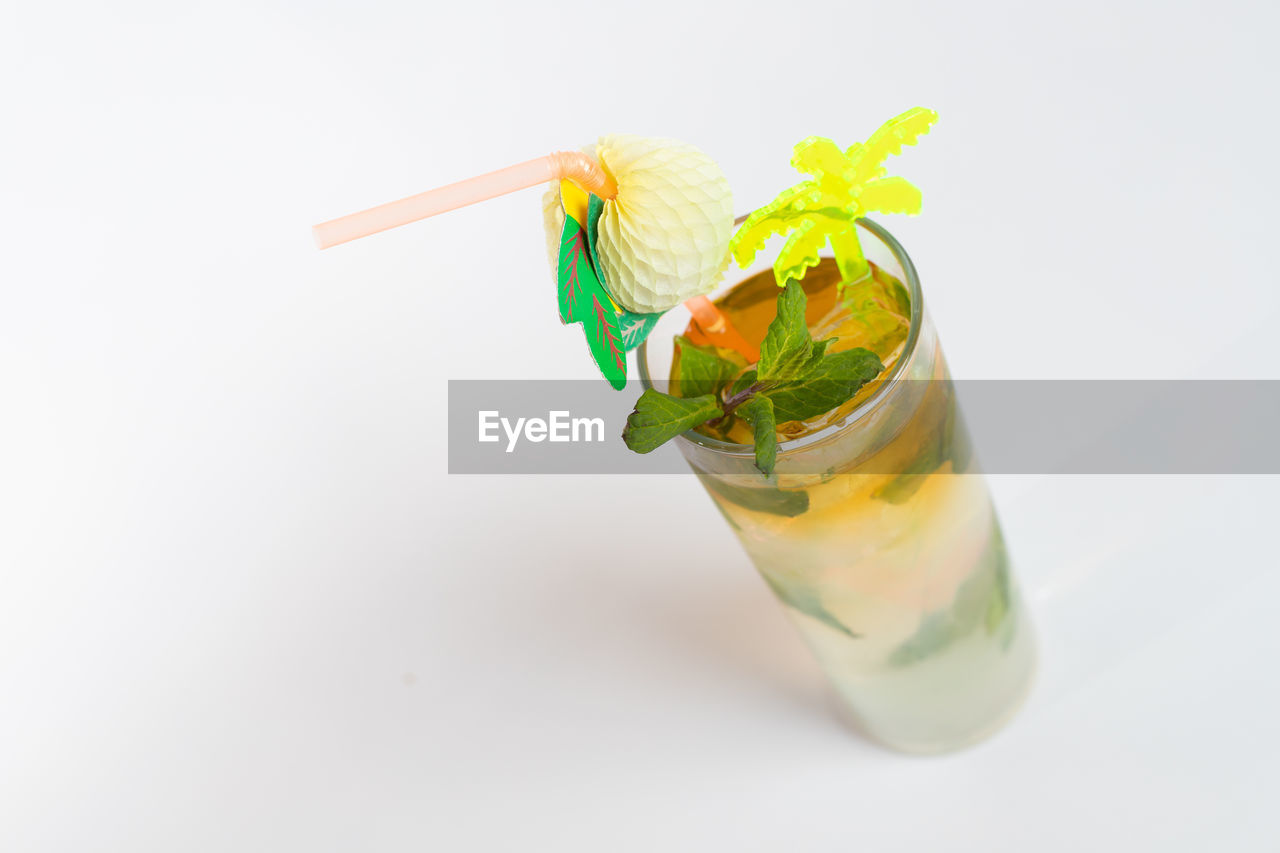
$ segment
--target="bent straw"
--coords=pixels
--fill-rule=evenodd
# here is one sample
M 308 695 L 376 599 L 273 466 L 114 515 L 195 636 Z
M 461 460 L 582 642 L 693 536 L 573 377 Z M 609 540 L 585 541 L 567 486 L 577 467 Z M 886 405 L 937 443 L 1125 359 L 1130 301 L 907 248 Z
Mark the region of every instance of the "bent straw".
M 686 300 L 683 304 L 690 312 L 697 326 L 712 344 L 740 352 L 751 364 L 759 361 L 759 349 L 746 341 L 732 324 L 728 322 L 727 316 L 716 307 L 707 296 L 703 295 Z M 749 216 L 745 214 L 734 219 L 734 225 L 739 225 Z
M 711 344 L 736 351 L 743 355 L 750 364 L 759 361 L 759 350 L 748 343 L 728 320 L 727 316 L 715 306 L 707 296 L 701 295 L 683 302 L 686 309 L 690 311 L 696 324 Z
M 561 151 L 335 219 L 313 226 L 313 236 L 319 248 L 324 249 L 523 189 L 558 180 L 568 179 L 586 191 L 607 200 L 617 197 L 617 187 L 613 178 L 584 153 Z M 739 351 L 751 361 L 758 360 L 758 350 L 750 346 L 728 322 L 724 314 L 705 296 L 698 296 L 684 302 L 699 327 L 714 344 Z
M 554 152 L 549 155 L 441 187 L 319 224 L 312 229 L 317 245 L 323 249 L 526 188 L 561 179 L 569 179 L 585 190 L 606 199 L 616 197 L 617 189 L 614 180 L 582 152 Z

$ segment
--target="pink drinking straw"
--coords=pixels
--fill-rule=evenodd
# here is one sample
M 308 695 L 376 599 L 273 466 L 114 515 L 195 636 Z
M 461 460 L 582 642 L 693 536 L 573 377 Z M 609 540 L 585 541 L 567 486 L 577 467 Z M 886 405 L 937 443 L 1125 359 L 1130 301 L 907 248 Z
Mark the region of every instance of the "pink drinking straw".
M 562 179 L 569 179 L 586 191 L 611 200 L 618 192 L 613 178 L 582 152 L 555 152 L 549 155 L 421 193 L 316 225 L 312 230 L 319 248 L 324 249 L 519 190 Z
M 614 179 L 584 153 L 562 151 L 401 199 L 313 226 L 313 237 L 321 250 L 509 193 L 554 181 L 568 179 L 586 191 L 607 200 L 617 197 L 617 187 Z M 703 332 L 716 344 L 739 351 L 753 361 L 758 358 L 758 350 L 748 344 L 706 296 L 697 296 L 684 303 Z

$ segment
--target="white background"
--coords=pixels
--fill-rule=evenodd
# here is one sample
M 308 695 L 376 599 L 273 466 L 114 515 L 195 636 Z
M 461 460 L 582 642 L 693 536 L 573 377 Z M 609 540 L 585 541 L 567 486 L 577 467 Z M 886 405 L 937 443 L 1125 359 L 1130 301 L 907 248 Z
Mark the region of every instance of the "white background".
M 311 223 L 619 131 L 695 142 L 722 163 L 743 212 L 790 183 L 789 146 L 811 133 L 850 143 L 917 103 L 941 112 L 935 131 L 893 165 L 925 189 L 925 216 L 886 221 L 915 258 L 955 374 L 962 377 L 1279 378 L 1276 234 L 1280 173 L 1275 4 L 1249 3 L 875 3 L 485 5 L 398 3 L 5 4 L 0 45 L 0 851 L 780 850 L 1275 850 L 1280 578 L 1273 535 L 1280 485 L 1276 478 L 1000 478 L 993 485 L 1044 648 L 1037 690 L 1019 718 L 991 742 L 946 759 L 907 759 L 866 744 L 838 722 L 816 668 L 697 483 L 687 477 L 467 478 L 447 476 L 443 411 L 447 378 L 590 377 L 580 332 L 558 325 L 534 190 L 321 253 L 310 242 Z

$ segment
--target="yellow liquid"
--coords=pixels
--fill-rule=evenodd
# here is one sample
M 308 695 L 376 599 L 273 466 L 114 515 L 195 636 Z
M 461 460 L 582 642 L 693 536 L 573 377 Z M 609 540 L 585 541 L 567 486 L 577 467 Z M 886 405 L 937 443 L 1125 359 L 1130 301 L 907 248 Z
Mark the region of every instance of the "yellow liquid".
M 814 340 L 834 338 L 827 351 L 833 353 L 860 347 L 871 350 L 880 358 L 887 373 L 900 357 L 910 329 L 910 300 L 905 288 L 894 278 L 873 265 L 871 276 L 839 292 L 839 274 L 833 259 L 823 259 L 801 282 L 806 294 L 806 321 Z M 775 316 L 778 290 L 771 271 L 765 271 L 743 282 L 715 302 L 745 340 L 758 348 Z M 779 426 L 780 440 L 801 437 L 842 419 L 878 388 L 879 381 L 867 383 L 853 399 L 836 409 L 808 421 L 784 423 Z M 707 433 L 740 443 L 751 443 L 750 427 L 735 418 L 725 433 Z M 696 344 L 704 345 L 707 341 L 696 324 L 691 321 L 684 334 Z M 671 372 L 672 387 L 678 387 L 679 357 L 678 349 L 673 357 Z
M 835 336 L 830 352 L 864 345 L 878 354 L 889 370 L 905 356 L 910 377 L 938 381 L 911 383 L 915 394 L 879 425 L 849 425 L 884 433 L 844 457 L 838 446 L 799 473 L 782 472 L 774 479 L 716 469 L 712 454 L 686 447 L 686 456 L 764 578 L 795 621 L 861 729 L 885 744 L 904 751 L 935 752 L 957 748 L 989 735 L 1012 714 L 1027 689 L 1034 666 L 1034 642 L 1009 574 L 1008 559 L 984 479 L 975 470 L 945 363 L 931 333 L 904 355 L 910 316 L 909 296 L 898 282 L 881 271 L 854 288 L 852 300 L 837 294 L 838 275 L 829 261 L 806 275 L 807 319 L 815 340 Z M 746 340 L 758 345 L 775 313 L 777 289 L 769 272 L 745 281 L 717 302 Z M 812 420 L 779 425 L 780 440 L 808 435 L 840 421 L 877 389 L 879 381 L 868 384 L 853 401 Z M 749 445 L 750 430 L 733 424 L 721 437 Z M 695 325 L 686 333 L 698 343 Z

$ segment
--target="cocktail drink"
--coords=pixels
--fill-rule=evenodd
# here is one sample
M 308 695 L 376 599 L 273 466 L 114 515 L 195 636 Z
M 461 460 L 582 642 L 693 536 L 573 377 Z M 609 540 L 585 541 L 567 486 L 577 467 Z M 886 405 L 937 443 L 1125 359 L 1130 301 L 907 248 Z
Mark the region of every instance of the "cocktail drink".
M 896 241 L 865 217 L 871 213 L 919 213 L 922 193 L 907 180 L 887 174 L 884 161 L 925 135 L 938 116 L 918 106 L 886 122 L 865 141 L 842 149 L 829 139 L 810 136 L 795 145 L 790 163 L 807 177 L 736 223 L 729 183 L 714 161 L 694 146 L 672 140 L 622 135 L 600 137 L 593 150 L 552 154 L 320 224 L 313 231 L 323 248 L 547 181 L 544 219 L 561 323 L 581 326 L 592 360 L 613 388 L 627 388 L 629 352 L 635 349 L 644 389 L 621 436 L 631 450 L 644 454 L 674 439 L 766 581 L 800 628 L 854 718 L 869 735 L 901 751 L 934 752 L 958 748 L 988 735 L 1012 714 L 1028 687 L 1034 665 L 1034 645 L 984 480 L 978 470 L 913 266 Z M 732 258 L 745 271 L 771 238 L 787 235 L 770 272 L 752 275 L 712 296 Z
M 1030 685 L 1035 657 L 1033 636 L 1019 596 L 984 478 L 978 471 L 936 334 L 927 316 L 914 269 L 899 245 L 881 227 L 865 220 L 859 226 L 873 273 L 841 291 L 835 262 L 827 258 L 804 278 L 807 323 L 815 339 L 834 337 L 829 353 L 863 346 L 879 355 L 885 369 L 844 405 L 809 420 L 784 424 L 773 477 L 764 478 L 755 466 L 751 432 L 738 422 L 724 434 L 702 427 L 678 438 L 678 447 L 811 648 L 855 721 L 872 738 L 903 751 L 936 752 L 959 748 L 992 733 L 1012 715 Z M 773 317 L 777 286 L 767 270 L 724 289 L 715 301 L 747 341 L 759 346 Z M 660 323 L 639 353 L 642 379 L 657 386 L 678 373 L 679 349 L 671 349 L 673 331 L 696 341 L 696 328 L 680 329 Z

